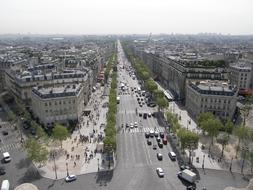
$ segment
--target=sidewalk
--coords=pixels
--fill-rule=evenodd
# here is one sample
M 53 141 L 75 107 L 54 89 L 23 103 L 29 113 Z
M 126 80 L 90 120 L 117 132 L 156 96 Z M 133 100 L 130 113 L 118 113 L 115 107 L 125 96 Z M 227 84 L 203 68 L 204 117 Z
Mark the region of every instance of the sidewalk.
M 87 106 L 92 107 L 91 113 L 87 116 L 83 116 L 81 120 L 78 125 L 78 129 L 74 131 L 71 137 L 63 142 L 62 150 L 59 144 L 51 144 L 50 148 L 52 151 L 50 158 L 44 166 L 40 167 L 37 165 L 38 170 L 42 176 L 47 178 L 56 179 L 56 174 L 58 179 L 67 177 L 67 169 L 69 174 L 79 175 L 83 174 L 96 172 L 101 171 L 108 170 L 110 164 L 110 169 L 113 169 L 113 163 L 109 163 L 104 155 L 99 151 L 99 145 L 101 148 L 101 143 L 104 136 L 104 130 L 106 122 L 106 115 L 108 108 L 102 105 L 110 100 L 108 96 L 103 96 L 104 88 L 98 85 L 97 90 L 91 94 L 91 98 Z M 56 151 L 55 158 L 53 155 Z

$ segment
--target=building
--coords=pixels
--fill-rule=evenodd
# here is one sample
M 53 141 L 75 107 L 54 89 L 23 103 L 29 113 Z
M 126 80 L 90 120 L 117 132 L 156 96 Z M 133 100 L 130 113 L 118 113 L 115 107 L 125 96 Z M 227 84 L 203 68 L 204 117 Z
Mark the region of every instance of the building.
M 239 89 L 252 89 L 252 83 L 251 85 L 252 75 L 252 65 L 249 64 L 243 61 L 239 61 L 241 62 L 231 63 L 229 67 L 230 74 L 229 76 L 230 82 L 233 86 L 234 85 L 238 86 Z
M 200 113 L 209 112 L 213 113 L 216 116 L 223 120 L 229 119 L 233 119 L 236 107 L 238 88 L 235 86 L 228 85 L 228 83 L 220 81 L 211 81 L 205 80 L 207 81 L 195 82 L 189 82 L 186 87 L 186 108 L 191 115 L 196 119 Z
M 51 87 L 47 88 L 41 87 L 34 87 L 32 90 L 31 103 L 32 101 L 32 110 L 35 116 L 39 118 L 40 122 L 47 126 L 53 126 L 55 122 L 65 123 L 71 120 L 78 120 L 81 116 L 84 109 L 84 88 L 82 84 L 74 84 L 70 85 L 64 85 L 56 87 Z
M 84 92 L 83 90 L 84 96 L 84 104 L 87 104 L 90 96 L 92 85 L 90 80 L 89 79 L 89 71 L 71 70 L 65 70 L 62 72 L 52 72 L 44 74 L 40 70 L 32 71 L 25 71 L 17 73 L 12 72 L 12 70 L 7 70 L 5 73 L 5 79 L 7 88 L 17 97 L 27 102 L 29 102 L 31 98 L 32 95 L 32 91 L 33 87 L 39 86 L 48 87 L 56 87 L 69 84 L 69 85 L 79 83 L 83 84 Z

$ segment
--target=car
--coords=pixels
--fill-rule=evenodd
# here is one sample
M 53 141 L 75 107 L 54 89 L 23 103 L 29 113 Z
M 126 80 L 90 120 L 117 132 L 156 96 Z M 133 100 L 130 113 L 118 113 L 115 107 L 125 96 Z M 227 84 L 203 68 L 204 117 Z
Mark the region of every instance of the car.
M 138 106 L 142 107 L 144 105 L 141 104 Z
M 156 113 L 154 111 L 151 115 L 154 117 L 156 117 Z
M 180 165 L 180 170 L 185 170 L 186 169 L 191 170 L 190 166 L 186 165 Z
M 150 130 L 149 135 L 150 133 L 150 137 L 154 137 L 154 131 L 152 130 Z
M 158 137 L 159 135 L 158 131 L 155 131 L 154 134 L 155 137 Z
M 3 159 L 5 163 L 12 161 L 11 160 L 11 158 L 9 152 L 4 152 L 3 155 Z
M 138 127 L 138 123 L 136 122 L 134 122 L 134 127 L 137 128 Z
M 148 113 L 148 117 L 151 117 L 153 115 L 150 113 Z
M 159 137 L 156 138 L 157 142 L 161 142 L 161 138 Z
M 168 153 L 169 156 L 172 161 L 176 161 L 176 154 L 172 151 Z
M 163 144 L 166 145 L 167 145 L 168 141 L 167 142 L 167 138 L 163 138 Z
M 164 138 L 164 132 L 160 132 L 160 137 L 163 138 Z
M 161 161 L 163 158 L 162 154 L 161 153 L 157 153 L 157 159 Z
M 150 139 L 147 139 L 147 144 L 149 145 L 153 144 L 152 143 Z
M 157 105 L 154 103 L 149 103 L 148 106 L 151 107 L 155 107 Z
M 2 165 L 0 168 L 0 175 L 4 175 L 6 172 L 4 167 Z
M 158 144 L 159 148 L 163 148 L 163 143 L 162 142 L 158 142 Z
M 139 113 L 139 117 L 142 117 L 143 114 L 141 113 Z
M 130 123 L 130 128 L 133 129 L 134 127 L 133 123 Z
M 65 179 L 66 182 L 71 182 L 76 180 L 77 178 L 77 176 L 73 175 L 68 175 Z
M 162 168 L 157 168 L 156 171 L 158 176 L 160 177 L 164 177 L 164 172 Z
M 153 149 L 156 150 L 157 149 L 157 145 L 155 144 L 153 144 Z
M 129 126 L 128 122 L 127 124 L 126 122 L 126 128 L 130 127 Z
M 137 101 L 140 101 L 140 98 L 138 96 Z
M 145 137 L 148 138 L 149 138 L 150 134 L 149 132 L 145 132 Z
M 144 119 L 147 119 L 147 113 L 144 113 L 143 116 Z
M 4 131 L 6 130 L 2 131 L 2 133 L 4 136 L 8 135 L 8 131 Z

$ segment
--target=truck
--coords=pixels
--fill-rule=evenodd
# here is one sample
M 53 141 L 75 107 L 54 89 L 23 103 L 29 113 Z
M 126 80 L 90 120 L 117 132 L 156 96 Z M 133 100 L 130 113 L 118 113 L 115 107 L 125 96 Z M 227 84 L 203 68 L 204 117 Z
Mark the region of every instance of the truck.
M 121 103 L 120 102 L 120 98 L 121 97 L 117 96 L 117 104 Z
M 184 179 L 184 180 L 189 182 L 191 183 L 195 183 L 196 179 L 197 179 L 197 175 L 193 172 L 187 169 L 185 169 L 181 171 L 177 174 L 179 178 Z

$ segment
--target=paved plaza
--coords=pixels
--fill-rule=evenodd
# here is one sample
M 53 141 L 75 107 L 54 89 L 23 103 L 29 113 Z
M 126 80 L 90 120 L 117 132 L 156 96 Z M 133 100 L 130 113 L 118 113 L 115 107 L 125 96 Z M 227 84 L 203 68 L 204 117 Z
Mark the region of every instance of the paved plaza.
M 106 114 L 108 110 L 106 105 L 108 102 L 108 96 L 103 95 L 104 91 L 104 87 L 100 86 L 100 84 L 97 84 L 97 90 L 92 93 L 89 103 L 86 107 L 91 109 L 89 115 L 84 115 L 78 125 L 78 127 L 73 133 L 70 138 L 63 142 L 62 149 L 59 144 L 55 143 L 50 145 L 50 149 L 52 150 L 49 161 L 41 168 L 38 164 L 37 166 L 41 175 L 48 178 L 55 179 L 57 176 L 57 179 L 63 178 L 67 176 L 67 173 L 77 175 L 88 173 L 98 172 L 99 171 L 108 170 L 110 164 L 110 170 L 114 167 L 109 163 L 108 163 L 102 153 L 102 140 L 105 135 L 104 132 L 106 121 Z

